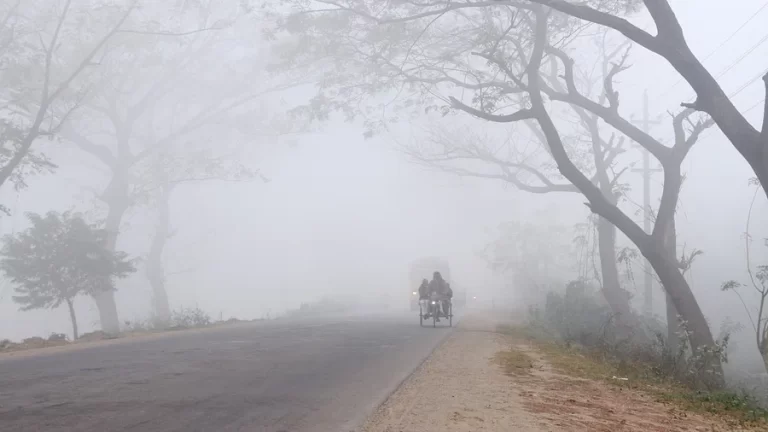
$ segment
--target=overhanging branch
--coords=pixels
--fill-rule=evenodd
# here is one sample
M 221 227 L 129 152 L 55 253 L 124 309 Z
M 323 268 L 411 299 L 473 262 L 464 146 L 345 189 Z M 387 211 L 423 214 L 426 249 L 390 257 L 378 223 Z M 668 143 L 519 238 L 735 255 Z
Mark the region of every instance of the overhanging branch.
M 598 115 L 606 122 L 645 148 L 660 161 L 667 159 L 671 150 L 663 145 L 647 133 L 622 117 L 617 110 L 610 106 L 604 106 L 582 95 L 576 88 L 573 70 L 573 60 L 563 51 L 553 47 L 548 47 L 547 51 L 560 59 L 564 68 L 564 78 L 566 82 L 567 93 L 559 92 L 546 85 L 542 86 L 542 91 L 553 100 L 564 102 L 578 106 Z M 607 87 L 606 92 L 610 92 L 612 87 Z
M 638 225 L 607 198 L 597 186 L 590 181 L 575 165 L 566 151 L 558 130 L 544 105 L 540 73 L 540 69 L 547 40 L 548 23 L 547 14 L 540 10 L 536 12 L 535 42 L 529 66 L 529 85 L 532 108 L 552 150 L 552 154 L 562 175 L 581 191 L 588 200 L 590 209 L 612 223 L 624 233 L 639 247 L 643 248 L 648 245 L 649 237 Z
M 77 132 L 71 127 L 67 127 L 62 130 L 62 136 L 73 143 L 81 149 L 95 157 L 108 166 L 114 169 L 117 165 L 117 160 L 107 147 L 95 143 Z
M 514 113 L 505 115 L 498 115 L 487 113 L 483 111 L 469 106 L 461 102 L 457 99 L 451 96 L 449 99 L 453 107 L 464 111 L 479 118 L 489 121 L 501 123 L 510 123 L 535 118 L 535 116 L 530 109 L 522 109 Z

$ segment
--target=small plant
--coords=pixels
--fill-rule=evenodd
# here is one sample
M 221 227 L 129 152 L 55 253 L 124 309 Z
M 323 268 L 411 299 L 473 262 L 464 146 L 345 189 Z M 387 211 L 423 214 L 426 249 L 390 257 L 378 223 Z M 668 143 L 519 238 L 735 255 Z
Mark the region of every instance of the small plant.
M 151 321 L 146 321 L 136 319 L 138 320 L 126 320 L 124 323 L 124 331 L 127 332 L 137 333 L 150 331 L 155 329 L 154 328 Z
M 690 410 L 722 415 L 727 415 L 735 419 L 737 423 L 744 426 L 751 425 L 768 426 L 768 410 L 760 407 L 756 400 L 747 394 L 721 391 L 711 392 L 698 391 L 696 392 L 681 392 L 667 393 L 659 395 L 661 400 L 678 403 Z
M 172 313 L 171 320 L 171 328 L 183 328 L 202 327 L 210 325 L 212 321 L 210 316 L 205 312 L 199 308 L 195 307 L 196 308 L 181 309 Z
M 48 341 L 67 341 L 68 339 L 67 335 L 63 333 L 51 333 L 48 338 Z

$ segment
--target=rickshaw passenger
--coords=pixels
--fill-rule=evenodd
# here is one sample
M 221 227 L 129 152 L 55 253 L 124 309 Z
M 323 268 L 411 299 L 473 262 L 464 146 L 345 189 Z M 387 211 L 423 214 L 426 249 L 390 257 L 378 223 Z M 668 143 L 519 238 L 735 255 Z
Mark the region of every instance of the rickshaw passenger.
M 444 304 L 449 293 L 449 287 L 447 283 L 439 272 L 435 271 L 433 274 L 433 279 L 430 281 L 428 286 L 431 299 L 436 301 L 437 312 L 438 314 L 436 320 L 438 323 L 440 320 L 439 315 L 441 314 L 445 315 L 445 309 Z
M 424 278 L 421 283 L 421 284 L 418 289 L 419 299 L 420 300 L 425 300 L 429 299 L 429 293 L 428 289 L 429 281 L 425 278 Z

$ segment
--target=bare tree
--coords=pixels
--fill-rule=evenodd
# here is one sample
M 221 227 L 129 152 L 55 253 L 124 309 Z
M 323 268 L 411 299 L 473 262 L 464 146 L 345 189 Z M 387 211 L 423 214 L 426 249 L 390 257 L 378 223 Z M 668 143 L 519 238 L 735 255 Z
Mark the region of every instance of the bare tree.
M 645 49 L 662 57 L 672 66 L 693 89 L 696 95 L 695 101 L 691 103 L 681 103 L 683 107 L 703 112 L 711 116 L 714 121 L 735 148 L 751 166 L 767 195 L 768 191 L 765 187 L 768 182 L 768 98 L 765 99 L 764 114 L 761 130 L 755 129 L 738 110 L 713 76 L 691 50 L 685 38 L 684 30 L 668 0 L 641 0 L 656 25 L 656 35 L 652 35 L 629 22 L 617 14 L 621 9 L 614 11 L 601 10 L 589 4 L 571 2 L 564 0 L 525 0 L 526 3 L 546 6 L 573 17 L 615 30 Z M 515 0 L 499 0 L 495 3 L 514 6 L 519 2 Z M 761 73 L 768 94 L 768 70 Z
M 387 99 L 379 105 L 368 103 L 369 111 L 380 113 L 375 121 L 382 123 L 441 99 L 452 108 L 492 122 L 509 124 L 535 120 L 560 174 L 586 197 L 591 210 L 615 226 L 633 242 L 652 265 L 677 310 L 689 326 L 691 346 L 696 350 L 716 345 L 711 330 L 687 282 L 681 273 L 676 256 L 670 254 L 675 211 L 680 189 L 681 163 L 702 132 L 712 124 L 711 120 L 695 119 L 695 110 L 688 108 L 673 116 L 674 145 L 668 147 L 630 123 L 619 112 L 619 98 L 612 79 L 624 68 L 623 64 L 615 64 L 604 83 L 605 98 L 602 104 L 581 93 L 574 77 L 574 60 L 566 53 L 567 40 L 576 32 L 571 18 L 530 2 L 501 3 L 493 2 L 432 2 L 428 4 L 407 3 L 382 9 L 372 4 L 357 2 L 328 2 L 324 8 L 300 6 L 284 21 L 294 38 L 284 50 L 286 58 L 285 70 L 309 63 L 319 70 L 317 63 L 333 55 L 344 59 L 325 62 L 318 96 L 301 112 L 319 120 L 333 111 L 369 113 L 359 107 L 361 99 L 376 93 Z M 664 167 L 664 189 L 653 232 L 647 234 L 625 213 L 575 164 L 551 115 L 557 102 L 584 110 L 648 150 Z M 463 103 L 465 91 L 472 99 Z M 553 74 L 559 77 L 557 84 L 550 79 Z M 365 116 L 369 126 L 373 116 Z
M 134 188 L 133 202 L 143 202 L 154 208 L 156 215 L 156 226 L 147 256 L 145 271 L 153 293 L 153 315 L 159 325 L 168 325 L 171 317 L 171 309 L 166 286 L 166 273 L 163 256 L 168 241 L 177 234 L 171 223 L 171 198 L 179 186 L 209 182 L 244 182 L 258 179 L 268 181 L 261 173 L 238 162 L 237 155 L 214 156 L 204 151 L 190 151 L 183 152 L 167 151 L 156 155 L 147 171 L 138 176 L 144 183 Z
M 551 155 L 545 138 L 534 124 L 529 121 L 524 123 L 538 143 L 533 153 L 520 148 L 517 136 L 499 144 L 492 139 L 472 137 L 466 142 L 467 132 L 451 131 L 440 134 L 429 142 L 437 144 L 437 148 L 421 146 L 409 149 L 409 153 L 419 162 L 457 174 L 502 180 L 521 190 L 538 194 L 554 192 L 580 193 L 578 189 L 550 171 L 557 168 L 551 164 Z M 620 177 L 626 170 L 617 167 L 616 157 L 624 152 L 624 137 L 613 135 L 607 140 L 601 135 L 598 116 L 576 105 L 573 110 L 582 131 L 580 135 L 569 137 L 569 151 L 581 170 L 586 172 L 612 204 L 617 205 L 625 187 L 620 183 Z M 630 304 L 630 295 L 621 285 L 616 256 L 616 227 L 600 216 L 596 221 L 597 233 L 597 247 L 600 259 L 600 269 L 596 277 L 602 288 L 604 297 L 617 317 L 617 322 L 626 335 L 631 335 L 639 341 L 650 342 Z M 596 82 L 603 83 L 615 73 L 610 62 L 619 61 L 622 66 L 626 59 L 627 53 L 625 43 L 614 49 L 607 49 L 605 34 L 596 39 L 602 52 L 601 74 L 592 79 L 587 73 L 581 72 L 584 83 L 583 87 L 593 94 Z M 470 170 L 453 162 L 470 160 L 483 162 L 491 167 L 491 171 Z M 557 78 L 555 66 L 550 82 L 561 91 L 565 90 Z M 544 160 L 533 163 L 541 148 L 545 151 Z M 605 104 L 606 92 L 599 92 L 599 104 Z M 542 165 L 543 170 L 536 165 Z
M 755 340 L 757 348 L 764 360 L 765 366 L 768 371 L 768 306 L 766 302 L 768 298 L 768 264 L 764 264 L 755 266 L 752 259 L 752 246 L 753 238 L 751 232 L 751 222 L 754 205 L 762 186 L 754 179 L 753 183 L 757 186 L 749 207 L 745 227 L 744 237 L 745 243 L 745 263 L 749 282 L 745 284 L 732 280 L 722 283 L 722 290 L 734 292 L 743 306 L 752 328 L 755 333 Z M 745 301 L 744 296 L 739 292 L 739 288 L 752 288 L 757 296 L 756 306 L 750 301 Z M 768 238 L 764 242 L 768 247 Z

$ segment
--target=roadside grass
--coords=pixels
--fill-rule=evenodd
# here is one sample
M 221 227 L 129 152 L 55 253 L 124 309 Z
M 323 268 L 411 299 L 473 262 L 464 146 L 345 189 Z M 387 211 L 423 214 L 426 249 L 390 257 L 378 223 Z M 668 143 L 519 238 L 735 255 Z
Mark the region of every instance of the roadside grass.
M 516 376 L 529 374 L 534 365 L 532 359 L 525 353 L 515 350 L 510 350 L 506 351 L 501 351 L 496 353 L 493 358 L 493 362 L 502 367 L 506 375 L 511 376 Z
M 542 329 L 505 325 L 499 325 L 496 332 L 529 342 L 543 355 L 552 368 L 563 374 L 580 378 L 605 381 L 609 384 L 642 391 L 654 396 L 657 401 L 675 406 L 683 410 L 710 414 L 721 418 L 733 426 L 768 428 L 768 410 L 762 408 L 748 395 L 727 391 L 717 391 L 709 392 L 692 390 L 676 382 L 659 379 L 652 374 L 653 365 L 637 363 L 632 364 L 613 362 L 600 353 L 558 341 Z
M 0 340 L 0 355 L 8 353 L 73 345 L 80 345 L 116 339 L 124 339 L 175 332 L 229 326 L 249 322 L 235 318 L 215 321 L 203 311 L 198 308 L 183 308 L 173 312 L 171 318 L 168 322 L 161 322 L 154 319 L 135 320 L 125 321 L 123 328 L 120 333 L 112 334 L 99 330 L 83 334 L 76 340 L 72 341 L 64 334 L 53 333 L 48 338 L 36 337 L 27 338 L 19 342 L 14 342 L 7 339 Z M 250 320 L 250 322 L 265 321 L 263 318 Z

